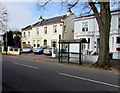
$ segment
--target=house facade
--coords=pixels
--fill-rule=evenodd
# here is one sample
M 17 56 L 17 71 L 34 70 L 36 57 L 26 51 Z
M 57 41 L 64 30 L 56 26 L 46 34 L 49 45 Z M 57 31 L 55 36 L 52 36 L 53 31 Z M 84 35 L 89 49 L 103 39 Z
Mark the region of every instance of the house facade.
M 66 15 L 64 15 L 55 17 L 47 19 L 43 19 L 42 16 L 40 16 L 38 22 L 32 25 L 30 25 L 24 28 L 22 28 L 22 47 L 25 44 L 29 44 L 33 46 L 35 48 L 39 47 L 40 46 L 46 46 L 59 48 L 58 47 L 59 38 L 64 39 L 73 39 L 74 37 L 74 33 L 73 31 L 74 27 L 73 27 L 74 25 L 73 20 L 75 17 L 74 12 L 73 14 L 69 8 Z
M 87 44 L 83 44 L 82 46 L 83 50 L 87 50 L 91 52 L 96 51 L 94 52 L 98 52 L 99 50 L 99 41 L 100 39 L 99 34 L 99 30 L 98 25 L 96 19 L 94 15 L 88 15 L 90 16 L 86 16 L 77 18 L 74 19 L 74 39 L 86 38 L 86 40 L 89 40 L 87 41 L 91 43 Z M 109 44 L 110 48 L 110 52 L 116 52 L 120 51 L 120 10 L 115 10 L 117 11 L 111 11 L 112 16 L 111 21 L 110 36 L 110 40 Z
M 28 44 L 32 45 L 32 42 L 29 41 L 32 41 L 32 26 L 30 25 L 22 29 L 22 39 L 21 37 L 22 43 L 21 41 L 22 48 L 24 44 Z

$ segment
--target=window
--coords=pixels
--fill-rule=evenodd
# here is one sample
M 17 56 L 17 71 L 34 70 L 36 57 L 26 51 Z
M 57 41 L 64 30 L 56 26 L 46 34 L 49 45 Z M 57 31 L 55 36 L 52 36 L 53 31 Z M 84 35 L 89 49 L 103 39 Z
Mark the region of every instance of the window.
M 62 26 L 62 24 L 59 25 Z
M 24 39 L 26 37 L 26 33 L 24 31 L 23 35 Z
M 36 35 L 39 35 L 39 28 L 36 28 Z
M 114 38 L 113 36 L 111 41 L 112 45 L 112 51 L 114 48 Z
M 90 38 L 88 38 L 88 49 L 90 49 Z
M 72 29 L 72 33 L 74 33 L 74 29 Z
M 25 43 L 27 42 L 23 42 L 23 45 L 27 44 Z
M 117 37 L 116 43 L 119 43 L 120 45 L 120 37 Z
M 33 46 L 36 47 L 35 40 L 33 40 Z
M 88 31 L 88 22 L 82 22 L 82 31 Z
M 116 48 L 117 51 L 120 51 L 120 48 Z
M 64 26 L 64 32 L 66 32 L 66 26 Z
M 45 38 L 44 42 L 44 46 L 47 46 L 47 40 Z
M 30 30 L 28 33 L 28 37 L 30 37 Z
M 112 37 L 112 43 L 114 43 L 114 37 Z
M 85 43 L 82 43 L 82 49 L 83 51 L 86 47 Z
M 41 46 L 40 45 L 40 40 L 38 40 L 37 43 L 37 47 Z
M 44 27 L 44 33 L 47 34 L 47 27 Z
M 35 43 L 34 46 L 35 47 L 36 47 Z
M 56 33 L 57 33 L 57 25 L 54 25 L 53 28 L 53 32 Z
M 37 47 L 40 47 L 40 44 L 37 44 Z
M 88 38 L 88 43 L 90 43 L 90 38 Z
M 118 19 L 118 29 L 120 29 L 120 16 Z
M 56 40 L 52 40 L 51 43 L 52 48 L 53 47 L 57 47 L 57 41 Z

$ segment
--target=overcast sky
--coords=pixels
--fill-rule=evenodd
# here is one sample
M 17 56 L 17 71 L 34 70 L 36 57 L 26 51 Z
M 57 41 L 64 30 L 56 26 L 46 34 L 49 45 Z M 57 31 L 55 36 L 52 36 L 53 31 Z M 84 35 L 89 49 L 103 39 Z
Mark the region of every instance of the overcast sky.
M 37 10 L 36 2 L 18 2 L 19 0 L 16 2 L 5 2 L 3 3 L 6 7 L 8 11 L 9 22 L 8 24 L 9 28 L 16 28 L 20 30 L 20 29 L 24 27 L 32 24 L 38 21 L 38 17 L 41 16 L 43 16 L 43 18 L 47 18 L 55 16 L 60 15 L 66 14 L 67 8 L 63 8 L 63 9 L 59 6 L 58 8 L 58 5 L 60 5 L 59 2 L 53 3 L 49 4 L 45 10 Z M 72 10 L 76 15 L 77 17 L 79 14 L 79 9 L 75 8 L 72 9 Z

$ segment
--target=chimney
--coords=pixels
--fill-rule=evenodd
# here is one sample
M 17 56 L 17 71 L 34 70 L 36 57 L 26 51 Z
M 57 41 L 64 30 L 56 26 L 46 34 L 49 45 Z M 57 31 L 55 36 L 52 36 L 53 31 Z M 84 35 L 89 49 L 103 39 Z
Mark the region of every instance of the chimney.
M 38 20 L 39 22 L 43 21 L 43 19 L 41 15 Z
M 70 8 L 68 8 L 67 12 L 67 16 L 68 16 L 72 14 L 72 12 Z

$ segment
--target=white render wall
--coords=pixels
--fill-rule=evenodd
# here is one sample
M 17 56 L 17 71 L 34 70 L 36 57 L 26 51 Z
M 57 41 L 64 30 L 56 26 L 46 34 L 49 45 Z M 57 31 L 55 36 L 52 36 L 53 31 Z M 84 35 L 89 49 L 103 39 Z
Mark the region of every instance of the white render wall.
M 120 11 L 119 14 L 113 14 L 111 20 L 111 30 L 119 29 L 118 28 L 118 16 L 120 16 Z
M 97 38 L 99 38 L 99 31 L 97 22 L 94 16 L 89 16 L 87 17 L 82 17 L 74 19 L 74 39 L 86 38 L 86 39 L 90 38 L 90 49 L 87 49 L 87 44 L 86 46 L 86 50 L 93 51 L 97 49 L 94 47 L 97 47 Z M 116 37 L 117 37 L 119 36 L 120 38 L 120 31 L 118 29 L 118 16 L 120 16 L 120 11 L 118 12 L 114 12 L 112 13 L 111 24 L 110 39 L 110 43 L 109 41 L 110 47 L 110 52 L 116 52 L 116 48 L 119 47 L 120 47 L 120 44 L 117 44 L 116 41 Z M 82 22 L 88 22 L 88 30 L 87 32 L 83 32 L 82 29 Z M 112 42 L 112 38 L 114 38 L 114 42 Z
M 75 18 L 74 25 L 74 30 L 75 32 L 74 31 L 75 34 L 81 32 L 82 32 L 82 22 L 88 22 L 88 27 L 89 31 L 98 31 L 98 27 L 97 22 L 94 16 L 93 16 L 90 18 L 86 17 L 88 18 L 79 18 L 76 20 Z M 75 38 L 75 35 L 74 36 Z

